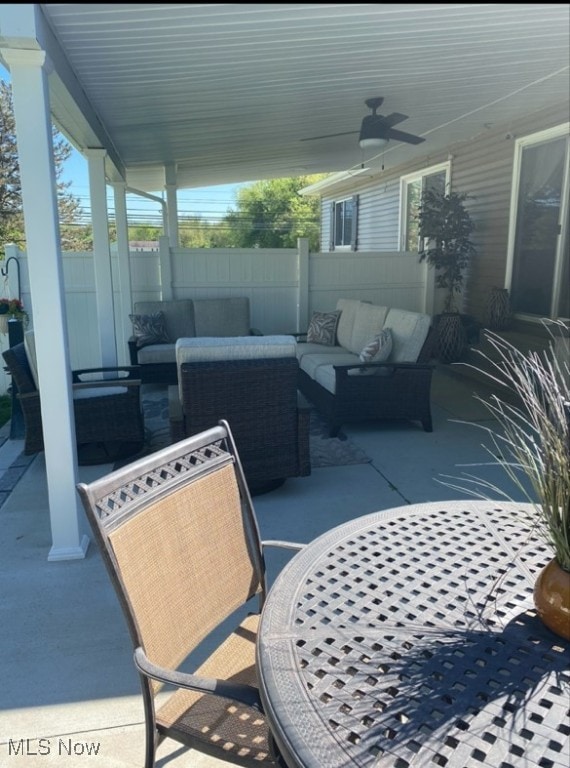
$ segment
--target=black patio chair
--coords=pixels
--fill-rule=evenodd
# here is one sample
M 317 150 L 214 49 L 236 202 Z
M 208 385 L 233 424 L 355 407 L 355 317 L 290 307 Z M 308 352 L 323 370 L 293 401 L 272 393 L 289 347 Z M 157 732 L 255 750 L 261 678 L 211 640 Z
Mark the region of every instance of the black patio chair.
M 136 366 L 96 368 L 72 371 L 73 402 L 78 456 L 78 463 L 82 465 L 108 463 L 136 454 L 144 445 L 144 424 L 140 399 L 140 381 Z M 24 453 L 28 455 L 43 451 L 44 447 L 40 394 L 35 382 L 24 341 L 3 352 L 6 368 L 12 377 L 12 386 L 16 386 L 16 397 L 21 406 L 25 426 Z M 111 374 L 113 378 L 102 378 Z

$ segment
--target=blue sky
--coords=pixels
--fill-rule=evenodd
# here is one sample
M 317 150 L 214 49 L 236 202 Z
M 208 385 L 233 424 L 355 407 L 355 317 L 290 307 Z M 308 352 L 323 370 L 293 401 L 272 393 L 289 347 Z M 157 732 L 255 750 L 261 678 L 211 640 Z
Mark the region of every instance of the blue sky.
M 186 190 L 179 190 L 178 195 L 178 203 L 179 215 L 199 215 L 208 220 L 216 220 L 222 218 L 230 207 L 235 209 L 236 201 L 236 192 L 239 188 L 253 182 L 246 182 L 239 184 L 231 184 Z M 88 212 L 90 206 L 89 195 L 89 183 L 86 159 L 74 149 L 72 155 L 64 165 L 61 180 L 65 182 L 70 182 L 69 192 L 79 199 L 83 209 Z M 127 202 L 130 221 L 147 218 L 154 223 L 160 223 L 161 209 L 159 204 L 134 195 L 128 195 Z M 112 190 L 109 190 L 108 204 L 111 211 L 113 203 Z

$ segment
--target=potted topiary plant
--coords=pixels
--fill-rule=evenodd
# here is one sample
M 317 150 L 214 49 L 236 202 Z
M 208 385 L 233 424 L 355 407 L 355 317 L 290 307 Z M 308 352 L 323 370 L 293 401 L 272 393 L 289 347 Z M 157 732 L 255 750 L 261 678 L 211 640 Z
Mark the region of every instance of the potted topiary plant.
M 420 241 L 420 261 L 425 261 L 436 270 L 435 284 L 446 291 L 443 312 L 438 318 L 436 329 L 437 333 L 437 355 L 442 362 L 453 362 L 460 359 L 466 344 L 466 335 L 462 318 L 455 299 L 462 293 L 465 271 L 476 251 L 470 237 L 474 227 L 472 219 L 463 202 L 470 197 L 466 194 L 452 192 L 447 194 L 427 189 L 423 194 L 418 215 L 418 221 Z

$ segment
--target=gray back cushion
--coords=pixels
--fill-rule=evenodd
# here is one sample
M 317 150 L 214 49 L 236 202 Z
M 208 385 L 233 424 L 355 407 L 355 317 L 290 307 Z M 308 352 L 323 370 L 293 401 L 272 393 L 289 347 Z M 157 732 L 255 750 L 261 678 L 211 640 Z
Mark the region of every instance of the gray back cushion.
M 141 301 L 134 304 L 134 314 L 151 314 L 161 311 L 164 313 L 168 335 L 172 344 L 179 338 L 192 337 L 196 336 L 193 302 L 189 299 L 182 299 L 180 300 L 158 301 Z
M 428 334 L 431 323 L 431 316 L 421 313 L 391 308 L 386 317 L 384 327 L 391 329 L 393 344 L 392 352 L 389 358 L 390 362 L 407 362 L 416 363 Z
M 337 334 L 338 344 L 346 349 L 350 350 L 354 324 L 356 315 L 358 308 L 361 304 L 361 300 L 349 299 L 342 298 L 337 301 L 336 310 L 342 310 L 337 329 Z
M 386 306 L 380 306 L 362 302 L 357 309 L 355 315 L 350 345 L 347 347 L 349 351 L 355 354 L 360 354 L 364 346 L 382 331 L 388 310 Z
M 194 299 L 194 316 L 196 337 L 233 337 L 250 335 L 250 316 L 249 297 L 233 297 L 232 298 L 210 299 Z

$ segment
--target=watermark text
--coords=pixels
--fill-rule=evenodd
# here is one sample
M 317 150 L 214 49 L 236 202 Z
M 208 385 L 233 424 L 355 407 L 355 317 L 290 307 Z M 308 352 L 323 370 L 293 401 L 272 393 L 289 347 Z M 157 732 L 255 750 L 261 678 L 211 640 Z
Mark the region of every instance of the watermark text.
M 95 756 L 99 755 L 101 746 L 100 742 L 93 742 L 76 740 L 59 737 L 61 738 L 17 739 L 9 739 L 6 746 L 8 757 L 19 758 L 23 758 L 33 756 L 40 756 L 57 755 L 63 757 L 68 757 Z

